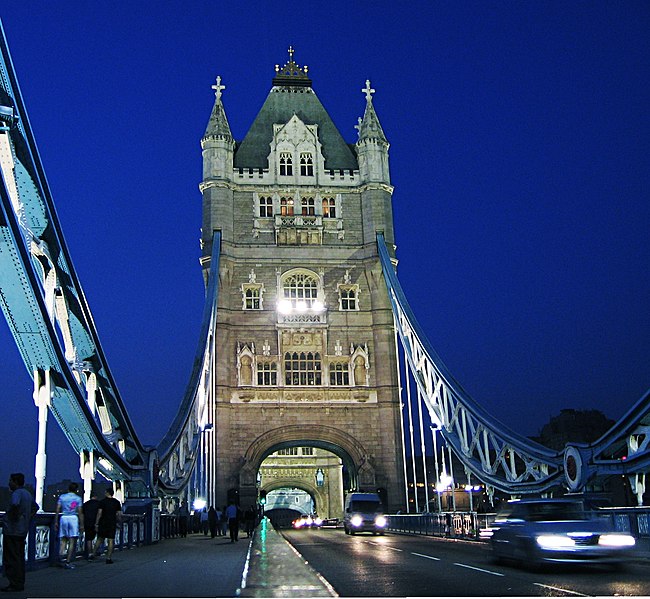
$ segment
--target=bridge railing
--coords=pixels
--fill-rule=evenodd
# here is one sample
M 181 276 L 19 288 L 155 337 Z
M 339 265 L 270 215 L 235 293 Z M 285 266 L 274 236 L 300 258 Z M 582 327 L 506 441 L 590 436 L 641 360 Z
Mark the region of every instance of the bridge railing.
M 461 538 L 473 540 L 486 540 L 490 537 L 480 532 L 489 530 L 496 517 L 496 513 L 456 512 L 441 512 L 439 513 L 409 514 L 398 514 L 389 516 L 388 531 L 397 533 L 454 538 Z M 650 507 L 632 508 L 602 508 L 593 512 L 593 516 L 609 520 L 616 531 L 629 533 L 634 536 L 640 549 L 650 550 Z
M 53 565 L 58 562 L 60 545 L 54 526 L 55 520 L 55 513 L 38 513 L 33 518 L 27 540 L 26 566 L 28 570 Z M 116 530 L 115 543 L 115 550 L 129 549 L 150 543 L 152 538 L 151 521 L 145 514 L 123 514 L 121 526 Z M 2 557 L 5 512 L 0 512 L 0 566 L 3 562 Z M 81 556 L 85 555 L 85 537 L 82 533 L 77 542 L 76 555 Z

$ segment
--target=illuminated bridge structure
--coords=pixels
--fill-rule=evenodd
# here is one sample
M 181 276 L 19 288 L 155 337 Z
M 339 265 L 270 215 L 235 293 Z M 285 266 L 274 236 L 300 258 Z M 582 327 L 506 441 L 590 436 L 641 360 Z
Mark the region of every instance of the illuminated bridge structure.
M 189 497 L 198 491 L 205 497 L 211 493 L 214 452 L 210 444 L 211 414 L 214 408 L 215 378 L 210 365 L 215 363 L 220 234 L 214 233 L 201 335 L 186 393 L 166 435 L 155 448 L 142 445 L 128 415 L 127 402 L 121 397 L 105 356 L 88 305 L 68 251 L 23 102 L 5 38 L 2 31 L 0 74 L 0 202 L 0 304 L 24 363 L 34 382 L 33 397 L 39 411 L 39 445 L 36 459 L 37 495 L 42 496 L 45 474 L 45 422 L 51 413 L 80 458 L 80 472 L 87 494 L 97 472 L 116 484 L 118 499 Z M 650 395 L 646 394 L 602 437 L 592 444 L 570 444 L 562 451 L 551 450 L 511 431 L 472 399 L 446 368 L 418 324 L 396 276 L 396 267 L 381 233 L 377 233 L 377 250 L 394 317 L 395 339 L 403 363 L 400 369 L 404 419 L 402 445 L 407 446 L 406 431 L 411 431 L 410 444 L 425 447 L 424 433 L 441 437 L 464 467 L 466 475 L 489 488 L 513 495 L 546 493 L 560 487 L 579 492 L 594 478 L 627 474 L 640 503 L 645 487 L 645 474 L 650 468 Z

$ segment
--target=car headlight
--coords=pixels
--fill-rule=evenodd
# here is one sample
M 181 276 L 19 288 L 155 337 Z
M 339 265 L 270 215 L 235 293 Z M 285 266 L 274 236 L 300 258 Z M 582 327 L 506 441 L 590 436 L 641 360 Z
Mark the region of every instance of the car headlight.
M 631 547 L 635 545 L 635 539 L 631 535 L 623 534 L 604 534 L 599 537 L 598 544 L 602 546 L 617 547 Z
M 322 519 L 320 517 L 316 517 L 314 520 L 314 524 L 317 526 L 321 526 L 322 524 Z
M 382 515 L 378 515 L 375 519 L 375 525 L 382 528 L 386 526 L 387 525 L 387 521 L 386 517 Z
M 362 517 L 359 515 L 353 515 L 350 521 L 352 525 L 353 526 L 358 527 L 362 525 L 363 521 Z
M 554 549 L 567 548 L 575 546 L 575 541 L 567 536 L 561 535 L 541 535 L 535 538 L 537 543 L 541 548 Z

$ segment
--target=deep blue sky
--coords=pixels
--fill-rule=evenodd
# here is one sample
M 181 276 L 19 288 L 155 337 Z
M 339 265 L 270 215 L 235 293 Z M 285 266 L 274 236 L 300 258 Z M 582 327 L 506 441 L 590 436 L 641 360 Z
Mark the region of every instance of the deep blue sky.
M 315 90 L 347 141 L 356 141 L 355 125 L 366 104 L 361 89 L 368 77 L 377 91 L 373 101 L 389 141 L 400 281 L 433 346 L 466 390 L 500 420 L 523 434 L 534 434 L 562 408 L 597 408 L 616 419 L 650 387 L 650 264 L 647 241 L 650 218 L 650 5 L 646 2 L 311 2 L 42 2 L 4 1 L 0 11 L 30 118 L 68 244 L 111 368 L 142 442 L 156 445 L 169 426 L 188 380 L 199 329 L 204 290 L 199 265 L 201 140 L 215 97 L 210 87 L 220 74 L 225 84 L 224 102 L 235 138 L 242 139 L 269 91 L 275 63 L 284 63 L 291 43 L 298 63 L 309 65 Z M 37 426 L 30 381 L 3 319 L 0 325 L 1 362 L 0 483 L 14 467 L 32 476 Z M 77 474 L 77 459 L 50 425 L 49 482 Z

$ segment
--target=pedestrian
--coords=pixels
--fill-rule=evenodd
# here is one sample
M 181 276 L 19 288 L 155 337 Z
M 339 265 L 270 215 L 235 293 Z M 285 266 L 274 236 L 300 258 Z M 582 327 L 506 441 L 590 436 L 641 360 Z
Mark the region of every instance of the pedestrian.
M 183 500 L 179 508 L 179 535 L 183 537 L 187 536 L 189 513 L 187 502 Z
M 9 480 L 9 487 L 12 493 L 9 507 L 5 516 L 3 528 L 3 562 L 4 574 L 9 581 L 9 585 L 1 588 L 2 592 L 18 592 L 24 590 L 25 578 L 25 542 L 33 515 L 38 511 L 39 507 L 34 501 L 31 494 L 24 487 L 24 473 L 11 473 Z
M 223 516 L 224 518 L 222 509 L 218 506 L 217 506 L 215 511 L 216 525 L 216 532 L 217 536 L 222 536 L 223 534 L 223 526 L 222 524 Z
M 213 539 L 216 535 L 218 519 L 217 518 L 217 513 L 213 506 L 210 506 L 208 513 L 208 525 L 211 537 Z
M 228 524 L 228 518 L 226 514 L 226 509 L 228 508 L 224 505 L 221 511 L 220 525 L 221 531 L 221 535 L 224 536 L 226 535 Z
M 96 534 L 96 528 L 95 524 L 97 517 L 97 513 L 99 508 L 100 502 L 97 498 L 97 493 L 93 490 L 91 493 L 91 498 L 82 505 L 82 509 L 84 521 L 84 526 L 85 548 L 87 559 L 91 559 L 93 554 L 93 547 Z
M 121 505 L 119 501 L 113 497 L 114 493 L 112 487 L 108 487 L 105 491 L 105 498 L 100 501 L 96 519 L 97 538 L 95 543 L 93 556 L 97 555 L 97 551 L 105 539 L 107 544 L 106 564 L 113 564 L 112 555 L 114 547 L 114 542 L 117 524 L 121 523 L 122 516 Z
M 255 510 L 253 506 L 249 506 L 249 507 L 244 514 L 244 528 L 247 534 L 247 537 L 250 537 L 255 527 Z
M 204 536 L 207 536 L 209 529 L 209 523 L 208 508 L 204 507 L 200 513 L 200 529 L 202 533 L 203 531 Z
M 58 499 L 55 511 L 55 516 L 54 525 L 60 541 L 60 559 L 63 566 L 67 569 L 72 569 L 75 567 L 73 563 L 75 557 L 77 540 L 84 527 L 84 520 L 82 508 L 83 501 L 77 493 L 79 488 L 77 483 L 73 482 L 68 485 L 68 492 L 61 494 Z
M 238 542 L 239 522 L 240 511 L 233 499 L 231 501 L 226 509 L 226 518 L 227 516 L 231 543 Z

